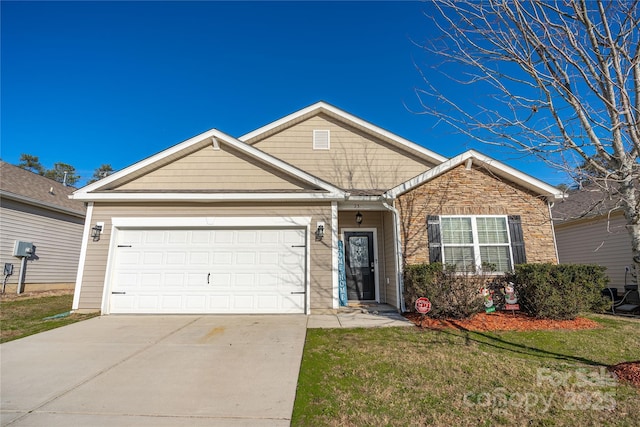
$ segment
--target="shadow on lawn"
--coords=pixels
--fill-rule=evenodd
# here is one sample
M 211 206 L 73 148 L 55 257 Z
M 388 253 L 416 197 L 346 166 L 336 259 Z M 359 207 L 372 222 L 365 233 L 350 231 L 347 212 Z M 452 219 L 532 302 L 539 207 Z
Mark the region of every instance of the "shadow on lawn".
M 454 325 L 458 330 L 464 333 L 465 343 L 467 346 L 471 342 L 477 343 L 523 355 L 560 360 L 583 363 L 594 366 L 601 366 L 606 367 L 608 365 L 585 358 L 573 356 L 529 346 L 517 343 L 511 342 L 491 334 L 477 331 L 472 331 L 459 325 Z M 457 336 L 459 335 L 443 329 L 436 332 Z M 478 338 L 474 338 L 473 335 L 485 338 L 485 340 Z

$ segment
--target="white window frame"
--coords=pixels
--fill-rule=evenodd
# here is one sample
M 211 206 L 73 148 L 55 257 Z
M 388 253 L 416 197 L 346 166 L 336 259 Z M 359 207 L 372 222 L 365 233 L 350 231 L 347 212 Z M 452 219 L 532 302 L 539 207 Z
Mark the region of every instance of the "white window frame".
M 512 240 L 509 228 L 508 215 L 440 215 L 440 222 L 441 244 L 441 253 L 443 266 L 447 264 L 445 247 L 473 247 L 475 270 L 477 272 L 481 271 L 482 266 L 482 262 L 480 250 L 481 247 L 508 247 L 509 263 L 512 270 L 514 266 L 513 257 Z M 444 244 L 444 229 L 443 218 L 471 218 L 471 226 L 473 243 L 469 244 Z M 480 244 L 478 235 L 477 218 L 503 218 L 505 222 L 508 242 L 502 243 Z M 495 271 L 494 274 L 507 273 L 503 271 Z

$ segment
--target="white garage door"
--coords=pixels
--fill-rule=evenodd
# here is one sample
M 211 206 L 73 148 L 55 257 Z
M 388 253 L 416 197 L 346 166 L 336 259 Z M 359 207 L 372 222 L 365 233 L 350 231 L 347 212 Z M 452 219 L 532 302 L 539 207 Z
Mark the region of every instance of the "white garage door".
M 305 229 L 122 229 L 117 233 L 110 291 L 110 313 L 305 313 L 305 254 Z

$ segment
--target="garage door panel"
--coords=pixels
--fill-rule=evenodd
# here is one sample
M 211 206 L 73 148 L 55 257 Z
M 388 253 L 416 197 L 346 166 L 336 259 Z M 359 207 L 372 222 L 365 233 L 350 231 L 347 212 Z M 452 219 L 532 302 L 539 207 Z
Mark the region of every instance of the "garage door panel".
M 143 242 L 146 244 L 157 244 L 164 243 L 165 239 L 166 232 L 161 230 L 151 230 L 143 232 Z
M 117 293 L 111 296 L 110 309 L 112 313 L 303 313 L 305 305 L 306 251 L 304 247 L 292 247 L 306 244 L 306 230 L 278 229 L 248 229 L 240 230 L 218 229 L 154 230 L 119 230 L 111 289 Z
M 201 251 L 203 252 L 190 252 L 189 255 L 189 265 L 209 265 L 211 262 L 211 257 L 209 252 Z

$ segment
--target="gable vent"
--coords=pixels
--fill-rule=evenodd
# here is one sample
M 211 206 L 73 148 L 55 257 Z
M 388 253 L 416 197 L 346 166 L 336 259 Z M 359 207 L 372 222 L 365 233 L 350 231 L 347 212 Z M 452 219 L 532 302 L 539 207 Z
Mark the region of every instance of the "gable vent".
M 313 150 L 329 150 L 330 146 L 330 130 L 313 130 Z

